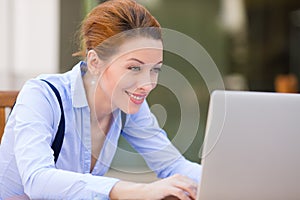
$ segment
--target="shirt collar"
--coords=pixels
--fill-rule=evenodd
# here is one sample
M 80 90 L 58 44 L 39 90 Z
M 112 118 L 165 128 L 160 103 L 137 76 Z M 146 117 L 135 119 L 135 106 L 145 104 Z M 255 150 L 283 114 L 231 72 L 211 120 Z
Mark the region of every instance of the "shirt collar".
M 76 108 L 84 107 L 88 106 L 88 104 L 84 87 L 83 82 L 82 76 L 85 74 L 86 70 L 86 63 L 82 61 L 77 64 L 76 64 L 72 70 L 71 75 L 71 93 L 72 97 L 73 107 L 78 107 Z

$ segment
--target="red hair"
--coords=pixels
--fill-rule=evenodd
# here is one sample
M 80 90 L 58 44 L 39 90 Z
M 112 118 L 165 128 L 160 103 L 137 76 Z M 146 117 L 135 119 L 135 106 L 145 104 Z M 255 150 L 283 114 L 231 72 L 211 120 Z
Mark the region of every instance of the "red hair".
M 93 49 L 97 52 L 98 56 L 106 60 L 111 54 L 115 52 L 117 46 L 126 39 L 136 36 L 142 36 L 160 40 L 162 39 L 161 34 L 160 25 L 157 20 L 153 17 L 147 9 L 133 0 L 110 0 L 100 4 L 91 11 L 82 22 L 80 31 L 81 45 L 81 50 L 73 55 L 85 57 L 86 51 Z M 107 40 L 118 35 L 122 34 L 122 36 L 114 37 L 116 38 L 112 41 Z

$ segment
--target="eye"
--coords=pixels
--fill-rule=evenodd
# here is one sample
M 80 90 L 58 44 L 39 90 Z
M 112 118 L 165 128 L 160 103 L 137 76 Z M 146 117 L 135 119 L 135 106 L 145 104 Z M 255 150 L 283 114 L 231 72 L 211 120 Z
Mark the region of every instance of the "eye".
M 132 66 L 128 68 L 129 70 L 134 71 L 136 72 L 141 70 L 141 67 L 137 66 Z
M 157 73 L 161 72 L 161 68 L 159 67 L 154 67 L 156 68 L 152 68 L 151 71 Z

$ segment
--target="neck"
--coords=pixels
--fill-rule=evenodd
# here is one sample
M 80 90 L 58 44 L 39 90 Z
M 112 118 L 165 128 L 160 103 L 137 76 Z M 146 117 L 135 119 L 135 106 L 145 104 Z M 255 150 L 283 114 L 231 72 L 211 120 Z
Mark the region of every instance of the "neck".
M 111 102 L 110 100 L 99 85 L 98 82 L 98 77 L 93 76 L 88 70 L 85 75 L 83 77 L 83 81 L 86 94 L 88 103 L 89 105 L 91 116 L 91 122 L 93 123 L 97 122 L 98 123 L 106 119 L 112 115 L 113 109 L 111 106 Z

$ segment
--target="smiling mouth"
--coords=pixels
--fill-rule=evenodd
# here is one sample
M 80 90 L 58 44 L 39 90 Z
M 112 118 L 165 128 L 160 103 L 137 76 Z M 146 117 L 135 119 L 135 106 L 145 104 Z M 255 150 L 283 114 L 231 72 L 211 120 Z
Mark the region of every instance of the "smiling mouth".
M 130 97 L 130 100 L 136 104 L 141 104 L 143 102 L 147 95 L 143 94 L 144 95 L 138 94 L 134 94 L 127 91 L 124 92 Z

